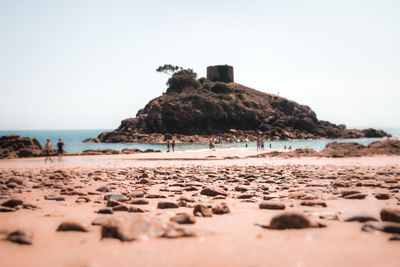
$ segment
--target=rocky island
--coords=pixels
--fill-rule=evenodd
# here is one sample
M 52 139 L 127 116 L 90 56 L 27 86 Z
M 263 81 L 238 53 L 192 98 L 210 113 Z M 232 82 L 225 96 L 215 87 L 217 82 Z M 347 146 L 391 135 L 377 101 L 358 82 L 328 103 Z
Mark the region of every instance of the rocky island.
M 361 130 L 347 129 L 345 125 L 336 125 L 327 121 L 318 120 L 314 111 L 308 106 L 300 104 L 280 96 L 259 91 L 234 82 L 233 77 L 233 68 L 227 65 L 213 66 L 208 68 L 207 78 L 197 79 L 197 74 L 191 70 L 165 64 L 156 71 L 167 72 L 172 74 L 167 83 L 168 87 L 165 93 L 149 102 L 144 108 L 139 110 L 135 118 L 128 118 L 122 121 L 120 126 L 112 132 L 103 132 L 96 138 L 85 139 L 84 142 L 127 143 L 160 143 L 174 136 L 178 142 L 192 142 L 197 143 L 206 142 L 211 137 L 221 142 L 237 141 L 252 141 L 259 137 L 266 140 L 314 139 L 331 138 L 348 138 L 379 137 L 390 136 L 382 130 L 368 129 Z

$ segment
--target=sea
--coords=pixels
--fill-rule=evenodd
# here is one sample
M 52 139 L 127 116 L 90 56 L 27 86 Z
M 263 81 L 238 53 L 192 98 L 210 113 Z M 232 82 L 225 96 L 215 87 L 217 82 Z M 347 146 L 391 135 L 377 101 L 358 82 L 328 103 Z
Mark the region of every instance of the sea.
M 90 137 L 97 137 L 102 131 L 112 131 L 112 129 L 93 129 L 89 130 L 0 130 L 0 136 L 11 134 L 17 134 L 24 137 L 36 138 L 43 146 L 49 137 L 54 148 L 59 138 L 63 138 L 64 147 L 67 152 L 80 152 L 91 149 L 109 149 L 120 150 L 124 148 L 137 148 L 141 150 L 151 149 L 160 150 L 165 152 L 167 148 L 165 144 L 151 144 L 129 143 L 119 143 L 115 144 L 103 143 L 82 143 L 83 140 Z M 284 151 L 290 147 L 293 149 L 302 148 L 310 148 L 320 152 L 329 142 L 357 142 L 364 145 L 367 145 L 375 141 L 383 140 L 386 138 L 362 138 L 358 139 L 329 139 L 307 140 L 273 141 L 265 141 L 265 151 Z M 232 143 L 216 144 L 215 149 L 252 149 L 256 150 L 256 142 L 234 142 Z M 208 149 L 208 144 L 176 144 L 175 151 L 200 151 Z M 400 139 L 400 128 L 382 128 L 387 132 L 393 135 L 393 138 Z

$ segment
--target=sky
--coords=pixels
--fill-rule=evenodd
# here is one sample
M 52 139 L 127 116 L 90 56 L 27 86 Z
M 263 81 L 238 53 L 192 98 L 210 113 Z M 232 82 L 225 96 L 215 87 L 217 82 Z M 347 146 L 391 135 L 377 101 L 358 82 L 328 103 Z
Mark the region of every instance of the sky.
M 0 0 L 0 130 L 55 129 L 116 129 L 123 119 L 132 117 L 152 99 L 165 92 L 168 76 L 154 71 L 159 65 L 170 64 L 193 69 L 201 77 L 206 76 L 207 65 L 228 64 L 234 67 L 235 82 L 264 92 L 277 94 L 313 108 L 319 119 L 354 127 L 377 127 L 400 128 L 400 15 L 400 1 L 370 0 L 351 1 L 252 0 L 244 1 L 226 0 L 112 1 L 100 0 L 30 1 Z

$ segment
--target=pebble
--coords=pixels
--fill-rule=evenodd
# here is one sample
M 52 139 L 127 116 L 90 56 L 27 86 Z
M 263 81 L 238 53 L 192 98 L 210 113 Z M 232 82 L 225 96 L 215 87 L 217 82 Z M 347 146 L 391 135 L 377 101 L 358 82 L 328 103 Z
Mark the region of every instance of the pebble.
M 149 201 L 145 199 L 138 199 L 131 201 L 130 204 L 137 205 L 145 205 L 149 204 Z
M 390 199 L 390 195 L 385 193 L 378 193 L 380 194 L 376 194 L 375 197 L 376 199 L 381 200 L 385 200 Z
M 112 208 L 113 211 L 127 211 L 130 209 L 126 206 L 121 204 L 120 205 L 114 206 Z
M 227 196 L 227 193 L 221 189 L 220 189 L 216 187 L 207 187 L 202 190 L 201 190 L 200 194 L 202 195 L 211 196 L 216 196 L 218 195 Z
M 249 199 L 253 197 L 253 195 L 251 194 L 244 194 L 240 195 L 236 198 L 241 199 Z
M 280 210 L 284 210 L 285 208 L 285 204 L 281 202 L 275 201 L 263 201 L 259 204 L 259 208 L 262 209 L 267 209 Z
M 353 194 L 345 196 L 345 199 L 356 199 L 360 200 L 364 199 L 367 195 L 368 194 Z
M 110 189 L 106 186 L 102 186 L 98 188 L 97 187 L 96 191 L 101 192 L 110 192 Z
M 355 221 L 360 222 L 364 223 L 362 222 L 374 221 L 378 221 L 377 219 L 371 216 L 367 215 L 353 215 L 355 216 L 351 216 L 343 220 L 346 222 L 353 222 Z
M 382 221 L 384 221 L 395 222 L 400 223 L 400 209 L 398 208 L 385 208 L 381 210 L 380 215 Z
M 181 228 L 176 227 L 173 223 L 163 221 L 159 218 L 152 217 L 140 215 L 136 215 L 132 216 L 118 217 L 113 217 L 109 219 L 106 223 L 102 224 L 101 235 L 102 239 L 105 238 L 114 238 L 118 239 L 122 241 L 129 241 L 138 240 L 142 239 L 147 240 L 151 238 L 161 237 L 172 238 L 184 237 L 189 236 L 193 236 L 193 233 Z
M 220 215 L 230 213 L 230 209 L 229 208 L 225 203 L 222 203 L 213 207 L 212 208 L 212 213 L 215 214 Z
M 136 191 L 132 191 L 129 195 L 133 198 L 143 198 L 145 194 L 143 191 L 135 190 Z
M 73 231 L 84 232 L 88 232 L 88 229 L 78 222 L 72 221 L 67 221 L 63 222 L 58 226 L 57 231 Z
M 276 216 L 272 218 L 269 228 L 272 229 L 282 230 L 285 229 L 299 229 L 311 227 L 311 224 L 309 220 L 305 215 L 298 213 L 285 213 Z
M 193 213 L 195 216 L 212 217 L 212 211 L 206 206 L 202 204 L 198 204 L 194 206 Z
M 15 207 L 23 204 L 23 201 L 16 199 L 12 199 L 8 200 L 2 203 L 1 206 L 11 208 L 15 208 Z
M 101 209 L 96 213 L 103 214 L 113 214 L 113 210 L 109 208 L 103 208 L 105 209 Z
M 107 200 L 107 207 L 112 207 L 120 205 L 120 202 L 117 201 L 112 199 L 108 199 L 110 200 Z
M 6 240 L 20 244 L 29 245 L 33 244 L 32 243 L 32 233 L 28 230 L 16 230 L 7 235 Z
M 302 206 L 316 206 L 325 207 L 323 208 L 327 207 L 327 204 L 325 202 L 317 201 L 303 201 L 299 204 Z
M 186 213 L 177 213 L 176 215 L 170 218 L 170 221 L 177 222 L 175 223 L 182 224 L 194 224 L 196 221 L 195 217 Z
M 129 199 L 126 195 L 118 194 L 109 194 L 104 196 L 104 200 L 109 200 L 124 201 L 128 201 Z
M 177 203 L 168 201 L 162 201 L 158 203 L 157 206 L 158 209 L 166 209 L 179 208 L 179 205 Z
M 50 200 L 61 201 L 65 201 L 64 197 L 63 197 L 59 195 L 47 195 L 43 198 L 46 200 Z
M 128 210 L 128 212 L 139 213 L 143 213 L 146 211 L 140 208 L 141 207 L 130 206 Z
M 6 207 L 0 206 L 0 212 L 12 212 L 17 211 L 15 209 Z

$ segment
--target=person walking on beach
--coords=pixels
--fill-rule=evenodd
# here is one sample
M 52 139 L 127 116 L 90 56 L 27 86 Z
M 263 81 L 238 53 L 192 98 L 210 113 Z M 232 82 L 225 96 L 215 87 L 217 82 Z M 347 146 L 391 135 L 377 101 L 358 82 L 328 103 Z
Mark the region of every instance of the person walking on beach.
M 47 139 L 46 141 L 45 148 L 45 152 L 46 154 L 45 159 L 45 163 L 46 163 L 48 159 L 51 163 L 53 163 L 53 159 L 52 161 L 50 154 L 51 150 L 51 144 L 50 139 Z
M 61 138 L 58 139 L 57 147 L 58 153 L 57 151 L 58 157 L 58 162 L 59 162 L 63 161 L 63 157 L 64 151 L 63 149 L 64 143 L 63 143 Z
M 175 140 L 173 137 L 171 146 L 172 148 L 172 152 L 174 152 L 175 144 Z
M 261 150 L 264 150 L 264 140 L 261 140 Z
M 213 149 L 214 148 L 214 144 L 211 138 L 209 140 L 209 149 Z
M 170 152 L 170 142 L 171 141 L 167 140 L 167 152 Z
M 261 141 L 259 137 L 257 137 L 257 142 L 256 140 L 257 144 L 257 151 L 259 151 L 261 147 Z

